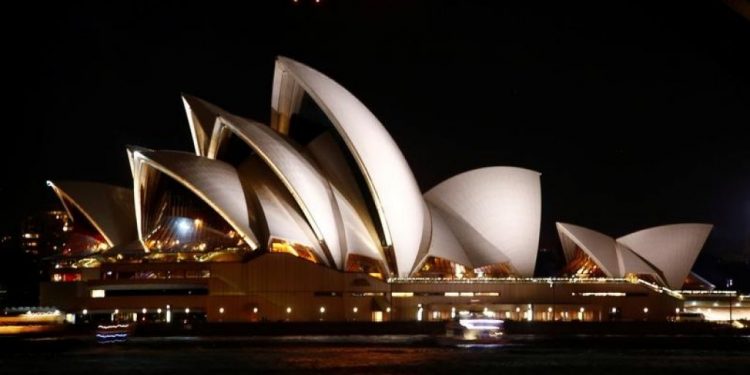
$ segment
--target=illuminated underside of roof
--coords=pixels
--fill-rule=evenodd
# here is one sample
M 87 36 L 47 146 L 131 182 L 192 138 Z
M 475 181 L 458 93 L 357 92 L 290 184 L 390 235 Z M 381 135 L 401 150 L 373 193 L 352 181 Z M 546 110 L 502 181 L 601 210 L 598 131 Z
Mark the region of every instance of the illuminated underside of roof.
M 197 196 L 223 218 L 236 232 L 241 239 L 252 249 L 258 249 L 258 240 L 249 227 L 247 208 L 243 191 L 236 169 L 220 161 L 212 160 L 181 152 L 169 151 L 135 151 L 133 155 L 134 169 L 134 185 L 136 209 L 136 218 L 138 223 L 139 237 L 145 248 L 149 248 L 144 240 L 147 235 L 146 230 L 143 225 L 145 195 L 149 192 L 149 183 L 156 175 L 151 171 L 157 171 L 166 175 L 178 182 Z
M 48 181 L 47 183 L 54 191 L 60 199 L 71 217 L 79 216 L 72 213 L 71 209 L 77 210 L 94 226 L 110 247 L 122 243 L 132 241 L 137 238 L 133 205 L 133 194 L 131 190 L 121 187 L 92 182 Z

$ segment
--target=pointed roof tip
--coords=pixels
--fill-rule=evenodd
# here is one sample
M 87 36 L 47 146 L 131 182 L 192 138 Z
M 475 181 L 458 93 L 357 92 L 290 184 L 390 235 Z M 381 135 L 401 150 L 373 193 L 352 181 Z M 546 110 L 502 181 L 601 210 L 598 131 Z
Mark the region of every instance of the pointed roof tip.
M 84 185 L 105 187 L 112 188 L 130 189 L 129 187 L 125 187 L 107 182 L 98 181 L 94 180 L 80 180 L 76 179 L 72 180 L 60 180 L 57 179 L 53 180 L 46 180 L 46 185 L 50 187 L 57 188 L 62 188 L 64 184 L 65 186 L 74 185 Z
M 136 152 L 138 151 L 143 152 L 148 152 L 153 151 L 155 150 L 146 147 L 135 145 L 127 144 L 129 145 L 125 145 L 125 147 L 126 151 L 131 152 Z
M 185 104 L 189 105 L 189 102 L 193 100 L 194 96 L 186 93 L 184 92 L 180 92 L 180 99 L 182 100 L 183 104 Z
M 601 231 L 596 229 L 592 229 L 589 227 L 575 224 L 566 222 L 556 222 L 556 228 L 565 230 L 569 232 L 576 231 L 585 231 L 594 233 L 605 236 L 613 240 L 617 240 L 612 236 L 608 235 Z
M 190 105 L 195 102 L 204 102 L 204 101 L 196 96 L 182 92 L 181 91 L 180 96 L 181 98 L 185 104 Z
M 686 222 L 682 223 L 674 223 L 654 226 L 641 229 L 622 236 L 617 239 L 619 242 L 619 240 L 630 236 L 636 234 L 643 232 L 647 232 L 652 231 L 659 229 L 663 229 L 671 227 L 685 226 L 702 227 L 708 230 L 710 234 L 714 227 L 714 225 L 710 223 L 690 222 Z
M 184 104 L 192 110 L 201 110 L 201 108 L 195 108 L 199 106 L 211 113 L 212 115 L 217 116 L 221 113 L 228 113 L 224 108 L 209 101 L 193 95 L 182 93 L 181 97 Z

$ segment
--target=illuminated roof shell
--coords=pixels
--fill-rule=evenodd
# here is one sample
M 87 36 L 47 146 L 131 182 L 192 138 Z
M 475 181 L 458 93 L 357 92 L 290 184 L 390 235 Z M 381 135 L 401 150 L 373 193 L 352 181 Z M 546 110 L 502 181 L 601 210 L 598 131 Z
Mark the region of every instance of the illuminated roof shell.
M 487 167 L 466 172 L 448 179 L 433 188 L 425 194 L 425 200 L 438 209 L 465 251 L 473 266 L 478 267 L 502 263 L 509 263 L 515 273 L 520 276 L 529 277 L 533 276 L 538 248 L 541 217 L 541 193 L 540 174 L 535 171 L 513 167 Z
M 430 245 L 428 249 L 420 254 L 419 260 L 415 266 L 413 272 L 419 272 L 425 262 L 430 257 L 438 257 L 471 268 L 475 268 L 473 264 L 467 255 L 465 250 L 453 232 L 450 226 L 439 209 L 429 203 L 427 203 L 432 219 L 432 227 Z
M 650 274 L 669 287 L 675 289 L 681 288 L 708 236 L 712 228 L 711 224 L 674 224 L 645 229 L 616 239 L 586 228 L 565 223 L 556 223 L 567 260 L 569 261 L 576 244 L 597 263 L 608 277 L 623 277 L 629 274 Z
M 660 226 L 646 229 L 618 238 L 617 242 L 623 244 L 662 271 L 668 286 L 674 289 L 681 288 L 711 231 L 713 226 L 709 224 L 688 223 L 690 224 L 676 224 Z
M 215 156 L 222 141 L 228 131 L 237 136 L 262 158 L 289 191 L 299 206 L 325 252 L 320 256 L 333 262 L 336 267 L 342 269 L 344 262 L 344 250 L 346 246 L 342 220 L 330 184 L 308 160 L 284 138 L 268 126 L 226 113 L 222 113 L 213 132 L 209 154 Z
M 420 249 L 427 247 L 430 228 L 430 218 L 415 179 L 403 155 L 394 141 L 376 117 L 352 94 L 333 80 L 308 66 L 287 58 L 279 57 L 276 63 L 272 96 L 272 109 L 289 117 L 292 111 L 298 110 L 302 89 L 307 93 L 331 121 L 354 158 L 365 180 L 377 210 L 387 246 L 392 246 L 395 252 L 398 275 L 405 277 L 409 275 Z
M 141 216 L 142 199 L 141 194 L 142 187 L 147 185 L 145 181 L 147 174 L 143 173 L 146 168 L 153 168 L 177 181 L 195 194 L 216 211 L 238 233 L 251 249 L 257 249 L 259 245 L 257 238 L 249 227 L 248 213 L 244 193 L 235 168 L 223 162 L 193 155 L 188 153 L 173 151 L 134 151 L 132 155 L 133 163 L 136 216 L 139 238 L 143 244 L 144 227 L 142 229 Z

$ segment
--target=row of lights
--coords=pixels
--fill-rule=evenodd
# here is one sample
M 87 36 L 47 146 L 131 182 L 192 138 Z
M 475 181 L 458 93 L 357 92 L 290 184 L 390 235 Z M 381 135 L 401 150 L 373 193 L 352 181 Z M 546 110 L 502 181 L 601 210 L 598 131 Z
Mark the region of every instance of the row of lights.
M 323 314 L 327 311 L 324 305 L 319 308 L 320 313 Z M 221 314 L 225 313 L 225 307 L 220 307 L 217 311 Z M 292 313 L 292 308 L 287 306 L 286 311 L 287 315 Z M 352 308 L 352 313 L 358 313 L 359 309 L 356 306 Z M 643 311 L 645 313 L 649 313 L 649 308 L 644 306 Z M 83 308 L 82 313 L 84 315 L 88 315 L 88 310 Z M 253 313 L 257 314 L 259 310 L 256 306 L 253 309 Z M 162 309 L 158 307 L 156 311 L 158 314 L 162 314 Z M 615 313 L 618 311 L 616 307 L 612 307 L 611 312 Z M 144 307 L 141 312 L 145 314 L 149 311 Z M 391 312 L 391 308 L 387 306 L 386 310 L 387 314 Z M 521 307 L 516 307 L 515 311 L 518 313 L 521 311 Z M 552 307 L 548 307 L 547 311 L 551 313 L 554 309 Z M 579 312 L 585 312 L 585 308 L 580 306 Z M 188 314 L 190 313 L 190 308 L 185 308 L 185 313 Z M 113 313 L 115 314 L 119 314 L 119 309 L 115 309 Z M 675 312 L 679 314 L 680 309 L 676 307 Z M 452 314 L 456 313 L 455 312 L 455 306 L 452 310 Z M 167 305 L 167 310 L 169 310 L 171 306 Z M 422 308 L 421 303 L 418 307 L 421 309 Z M 485 308 L 485 312 L 487 312 L 488 308 Z
M 321 306 L 319 309 L 320 314 L 325 314 L 326 310 L 325 306 Z M 225 309 L 223 306 L 218 309 L 219 314 L 225 314 Z M 354 314 L 358 313 L 359 309 L 356 306 L 351 309 Z M 287 315 L 292 313 L 292 308 L 287 306 L 286 311 Z M 617 307 L 612 307 L 611 311 L 614 315 L 618 311 Z M 648 306 L 643 308 L 644 314 L 648 314 L 649 310 Z M 253 308 L 253 313 L 257 314 L 259 310 L 257 306 Z M 157 308 L 156 312 L 160 315 L 163 311 L 162 308 Z M 82 315 L 88 315 L 88 310 L 83 308 Z M 585 308 L 580 306 L 579 312 L 584 314 Z M 149 311 L 145 307 L 141 311 L 143 315 Z M 113 312 L 114 315 L 119 314 L 120 310 L 116 308 Z M 553 308 L 549 306 L 547 310 L 549 313 L 553 313 Z M 520 313 L 521 309 L 519 306 L 515 308 L 516 313 Z M 452 307 L 451 316 L 455 316 L 455 308 Z M 190 314 L 190 308 L 185 308 L 185 313 Z M 386 313 L 390 313 L 392 308 L 388 307 L 386 309 Z M 676 307 L 675 312 L 679 314 L 680 309 Z M 419 304 L 418 309 L 423 311 L 423 307 Z M 171 309 L 170 305 L 166 305 L 167 310 Z M 419 311 L 417 315 L 421 315 L 421 311 Z
M 319 310 L 321 314 L 325 314 L 326 308 L 323 306 L 321 306 Z M 286 311 L 287 315 L 292 313 L 292 308 L 287 306 Z M 221 314 L 225 313 L 224 307 L 220 307 L 217 311 Z M 356 306 L 352 308 L 353 313 L 358 313 L 359 309 Z M 82 312 L 83 316 L 88 314 L 88 309 L 83 309 Z M 257 314 L 259 310 L 257 307 L 253 307 L 253 313 Z M 145 315 L 148 311 L 145 307 L 140 311 Z M 386 310 L 387 314 L 391 312 L 391 308 L 387 306 Z M 158 307 L 157 311 L 158 315 L 162 313 L 162 309 Z M 190 309 L 185 307 L 185 313 L 188 314 L 190 313 Z M 113 313 L 115 314 L 119 314 L 119 309 L 115 309 Z M 169 310 L 171 306 L 167 305 L 167 309 Z
M 88 315 L 89 310 L 85 308 L 81 311 L 82 315 Z M 157 308 L 156 310 L 157 314 L 161 314 L 163 312 L 162 308 Z M 171 307 L 172 306 L 168 305 L 166 306 L 167 312 L 171 314 Z M 220 306 L 219 311 L 220 314 L 224 314 L 225 308 L 221 307 Z M 142 311 L 141 309 L 142 314 L 147 314 L 148 310 L 147 308 L 142 308 Z M 187 315 L 191 312 L 190 308 L 185 308 L 184 311 Z M 118 309 L 114 309 L 113 314 L 114 315 L 119 314 L 120 310 Z M 256 310 L 257 313 L 257 307 L 255 310 Z

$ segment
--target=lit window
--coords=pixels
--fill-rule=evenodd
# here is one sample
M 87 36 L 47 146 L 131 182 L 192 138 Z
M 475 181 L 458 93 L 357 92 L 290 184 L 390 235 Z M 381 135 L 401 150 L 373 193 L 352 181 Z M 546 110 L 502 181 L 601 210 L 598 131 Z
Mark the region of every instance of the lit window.
M 105 290 L 99 289 L 94 289 L 92 290 L 91 291 L 91 298 L 104 298 L 105 296 Z
M 413 292 L 393 292 L 391 297 L 398 298 L 413 297 Z

